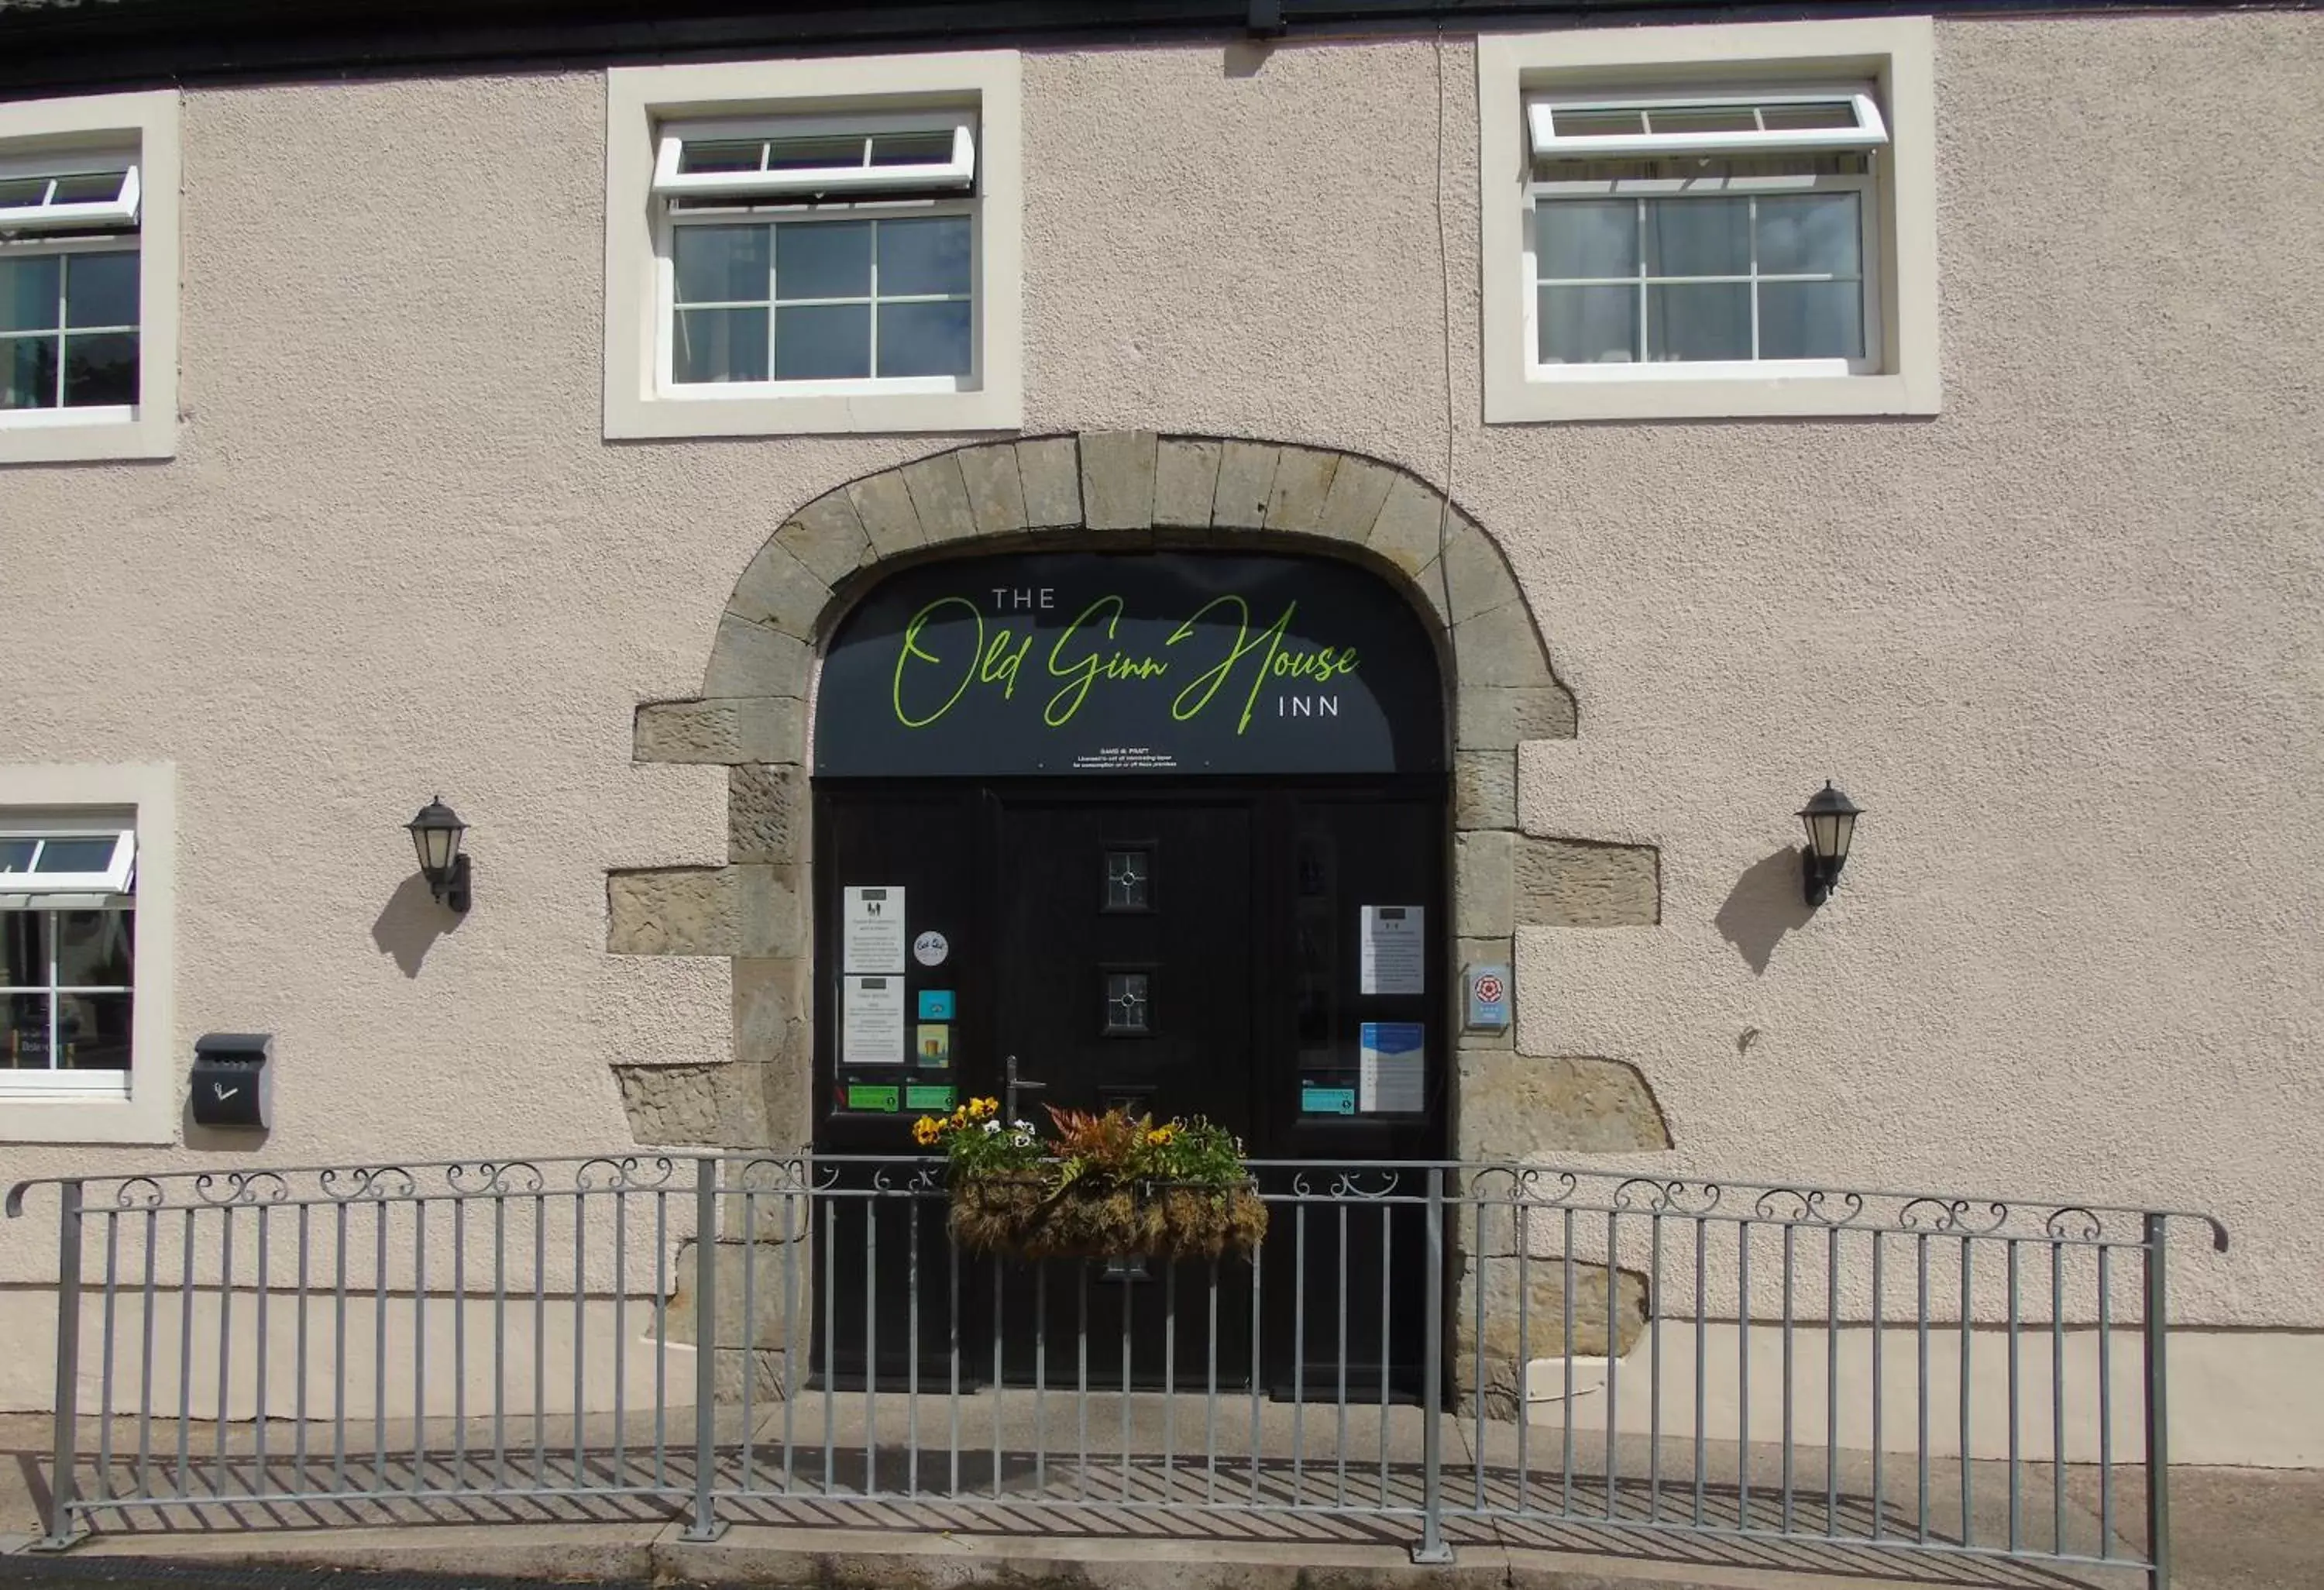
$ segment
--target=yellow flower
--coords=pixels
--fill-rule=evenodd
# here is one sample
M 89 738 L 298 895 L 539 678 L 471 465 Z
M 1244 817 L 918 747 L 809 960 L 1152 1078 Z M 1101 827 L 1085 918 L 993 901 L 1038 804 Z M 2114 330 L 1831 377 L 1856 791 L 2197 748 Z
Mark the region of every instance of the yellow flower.
M 1149 1145 L 1159 1146 L 1166 1146 L 1174 1141 L 1175 1133 L 1173 1127 L 1167 1125 L 1148 1131 L 1145 1140 Z
M 969 1113 L 967 1107 L 964 1105 L 955 1108 L 950 1119 L 954 1126 L 965 1124 L 969 1118 Z
M 998 1100 L 991 1098 L 972 1098 L 967 1106 L 967 1118 L 972 1121 L 982 1121 L 997 1115 L 999 1109 Z
M 934 1118 L 923 1116 L 915 1123 L 912 1128 L 912 1135 L 917 1143 L 924 1147 L 931 1146 L 938 1141 L 944 1130 L 943 1123 Z

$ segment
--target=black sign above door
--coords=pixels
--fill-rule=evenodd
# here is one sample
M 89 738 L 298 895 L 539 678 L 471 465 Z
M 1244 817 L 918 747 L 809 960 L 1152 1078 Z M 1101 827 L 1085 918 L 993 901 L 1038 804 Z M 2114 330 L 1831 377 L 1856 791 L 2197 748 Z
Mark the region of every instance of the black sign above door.
M 900 573 L 874 590 L 838 626 L 822 670 L 816 716 L 816 772 L 825 776 L 979 776 L 1038 774 L 1428 772 L 1443 767 L 1441 694 L 1434 652 L 1415 613 L 1381 578 L 1348 564 L 1299 556 L 1053 552 L 931 564 Z

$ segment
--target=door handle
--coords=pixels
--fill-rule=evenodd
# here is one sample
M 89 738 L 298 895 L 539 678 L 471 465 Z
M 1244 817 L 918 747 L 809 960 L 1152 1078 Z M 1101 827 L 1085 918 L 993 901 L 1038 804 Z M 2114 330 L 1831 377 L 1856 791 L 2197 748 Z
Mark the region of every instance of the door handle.
M 1022 1078 L 1019 1075 L 1018 1057 L 1011 1053 L 1006 1058 L 1004 1081 L 1004 1110 L 1006 1120 L 1012 1124 L 1020 1118 L 1019 1095 L 1022 1092 L 1035 1092 L 1046 1090 L 1047 1083 Z

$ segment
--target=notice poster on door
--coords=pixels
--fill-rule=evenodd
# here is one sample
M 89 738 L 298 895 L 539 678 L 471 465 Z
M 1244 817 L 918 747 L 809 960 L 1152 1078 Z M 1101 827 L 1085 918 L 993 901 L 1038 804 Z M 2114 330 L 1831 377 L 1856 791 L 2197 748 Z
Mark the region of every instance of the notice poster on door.
M 906 969 L 906 946 L 905 890 L 899 886 L 848 886 L 844 889 L 843 933 L 843 971 L 847 974 L 903 974 Z
M 843 976 L 841 1065 L 849 1067 L 903 1065 L 907 1058 L 904 978 L 900 975 L 848 975 Z
M 1366 1022 L 1360 1025 L 1360 1062 L 1357 1108 L 1360 1114 L 1421 1114 L 1425 1108 L 1425 1029 L 1422 1023 Z
M 1421 906 L 1368 905 L 1361 908 L 1360 926 L 1360 992 L 1363 995 L 1425 994 L 1425 908 Z

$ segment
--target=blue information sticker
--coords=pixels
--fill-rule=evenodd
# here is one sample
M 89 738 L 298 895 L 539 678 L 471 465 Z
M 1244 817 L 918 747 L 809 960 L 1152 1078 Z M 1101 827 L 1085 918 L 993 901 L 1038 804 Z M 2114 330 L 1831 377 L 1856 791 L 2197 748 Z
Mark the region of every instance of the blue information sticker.
M 1303 1083 L 1301 1093 L 1301 1110 L 1303 1114 L 1351 1115 L 1356 1112 L 1356 1091 L 1351 1088 L 1327 1086 Z
M 948 1021 L 954 1019 L 955 1000 L 954 991 L 947 989 L 923 989 L 918 993 L 918 1020 L 921 1021 Z

